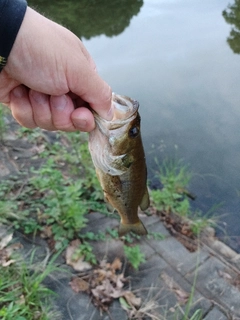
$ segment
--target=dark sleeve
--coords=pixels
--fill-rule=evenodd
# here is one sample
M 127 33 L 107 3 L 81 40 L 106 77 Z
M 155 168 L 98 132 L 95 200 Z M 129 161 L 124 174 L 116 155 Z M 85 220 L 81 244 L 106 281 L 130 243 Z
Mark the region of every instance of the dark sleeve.
M 9 55 L 17 35 L 25 14 L 27 6 L 26 0 L 0 0 L 0 72 L 7 62 L 7 59 Z

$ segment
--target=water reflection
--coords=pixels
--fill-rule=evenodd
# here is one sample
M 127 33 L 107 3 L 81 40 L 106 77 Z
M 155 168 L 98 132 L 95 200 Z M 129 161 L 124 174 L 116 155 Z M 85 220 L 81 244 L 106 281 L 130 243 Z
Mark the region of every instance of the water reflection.
M 235 3 L 231 5 L 229 4 L 227 8 L 222 13 L 225 20 L 225 21 L 233 26 L 227 39 L 227 41 L 230 47 L 233 51 L 234 53 L 239 54 L 240 54 L 240 0 L 235 0 Z
M 29 6 L 36 8 L 39 12 L 44 13 L 49 17 L 55 20 L 55 21 L 64 25 L 81 38 L 89 39 L 94 36 L 98 36 L 104 34 L 109 37 L 117 35 L 123 32 L 129 25 L 132 17 L 138 14 L 143 4 L 143 0 L 78 0 L 80 1 L 72 0 L 59 0 L 55 1 L 43 0 L 29 0 L 28 2 Z

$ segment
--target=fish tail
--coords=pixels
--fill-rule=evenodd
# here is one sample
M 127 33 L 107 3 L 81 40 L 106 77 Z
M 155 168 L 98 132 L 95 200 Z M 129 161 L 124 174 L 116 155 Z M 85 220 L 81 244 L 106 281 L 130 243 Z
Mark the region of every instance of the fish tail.
M 138 235 L 146 235 L 148 233 L 146 229 L 141 220 L 140 219 L 137 223 L 133 224 L 126 224 L 120 223 L 120 224 L 118 232 L 119 236 L 122 236 L 130 232 L 132 232 Z

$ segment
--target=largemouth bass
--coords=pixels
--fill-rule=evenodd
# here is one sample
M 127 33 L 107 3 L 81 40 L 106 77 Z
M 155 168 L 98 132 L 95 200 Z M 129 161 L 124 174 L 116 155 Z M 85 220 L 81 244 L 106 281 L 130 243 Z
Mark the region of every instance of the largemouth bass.
M 117 210 L 121 218 L 119 229 L 119 237 L 131 231 L 139 235 L 144 235 L 148 233 L 138 216 L 138 207 L 145 211 L 149 205 L 149 196 L 146 182 L 147 180 L 147 171 L 140 130 L 140 116 L 138 112 L 139 104 L 138 102 L 127 97 L 118 95 L 113 93 L 112 98 L 114 109 L 114 115 L 112 121 L 107 121 L 94 112 L 96 126 L 89 136 L 89 148 L 96 171 L 99 180 L 104 193 L 105 200 L 112 208 Z

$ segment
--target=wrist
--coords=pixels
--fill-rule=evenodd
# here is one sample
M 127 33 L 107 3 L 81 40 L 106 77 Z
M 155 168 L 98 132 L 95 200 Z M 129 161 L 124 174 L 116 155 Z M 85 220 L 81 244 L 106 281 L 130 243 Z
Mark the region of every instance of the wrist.
M 17 35 L 25 14 L 27 6 L 26 0 L 11 0 L 9 1 L 5 0 L 0 2 L 0 72 L 6 64 L 7 60 L 12 48 Z

